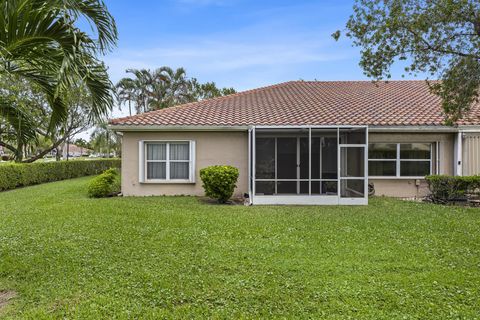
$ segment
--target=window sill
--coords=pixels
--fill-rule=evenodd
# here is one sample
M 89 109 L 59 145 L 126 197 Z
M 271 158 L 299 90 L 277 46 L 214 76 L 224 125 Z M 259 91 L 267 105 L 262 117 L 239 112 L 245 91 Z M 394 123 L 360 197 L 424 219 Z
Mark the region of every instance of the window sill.
M 145 181 L 139 183 L 141 184 L 195 184 L 195 182 L 194 181 L 186 180 L 171 180 L 167 181 L 163 180 L 149 180 Z

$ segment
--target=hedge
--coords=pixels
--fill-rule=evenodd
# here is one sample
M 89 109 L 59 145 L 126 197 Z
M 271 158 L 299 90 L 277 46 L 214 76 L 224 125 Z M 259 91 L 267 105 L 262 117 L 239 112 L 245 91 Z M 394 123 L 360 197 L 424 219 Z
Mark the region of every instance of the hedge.
M 443 203 L 451 202 L 452 201 L 465 200 L 472 195 L 478 192 L 480 185 L 480 176 L 459 176 L 437 175 L 431 175 L 426 177 L 427 182 L 431 193 L 430 197 L 434 202 Z
M 41 162 L 18 164 L 0 164 L 0 191 L 3 191 L 20 187 L 80 177 L 99 174 L 109 168 L 120 168 L 121 163 L 120 159 L 94 159 L 90 160 L 77 160 L 63 161 Z

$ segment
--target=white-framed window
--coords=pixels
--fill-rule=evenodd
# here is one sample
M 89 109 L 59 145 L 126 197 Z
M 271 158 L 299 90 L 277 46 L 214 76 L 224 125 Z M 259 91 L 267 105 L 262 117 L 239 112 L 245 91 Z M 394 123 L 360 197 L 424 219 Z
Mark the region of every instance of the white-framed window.
M 195 141 L 140 141 L 140 176 L 139 178 L 140 182 L 169 183 L 193 183 L 195 175 Z
M 369 171 L 369 177 L 394 178 L 410 177 L 417 178 L 421 178 L 432 173 L 432 143 L 369 143 L 369 157 L 368 163 Z

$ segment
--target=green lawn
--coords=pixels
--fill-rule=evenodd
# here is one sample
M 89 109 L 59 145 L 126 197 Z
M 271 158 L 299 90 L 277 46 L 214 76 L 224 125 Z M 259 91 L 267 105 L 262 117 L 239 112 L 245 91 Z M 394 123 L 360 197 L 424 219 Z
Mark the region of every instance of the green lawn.
M 480 318 L 480 210 L 405 202 L 380 198 L 372 199 L 369 206 L 355 207 L 254 207 L 209 205 L 189 197 L 166 197 L 87 199 L 86 185 L 90 178 L 80 178 L 0 193 L 0 290 L 14 290 L 18 294 L 13 303 L 0 311 L 0 317 L 11 318 L 251 318 L 268 317 L 287 318 L 372 319 L 473 319 Z

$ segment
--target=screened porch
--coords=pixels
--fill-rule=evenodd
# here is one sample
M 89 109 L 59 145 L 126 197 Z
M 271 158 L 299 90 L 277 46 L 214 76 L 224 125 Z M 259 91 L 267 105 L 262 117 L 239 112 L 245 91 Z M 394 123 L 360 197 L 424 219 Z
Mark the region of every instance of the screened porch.
M 250 177 L 249 190 L 250 198 L 253 204 L 367 204 L 367 154 L 368 136 L 367 127 L 361 126 L 325 126 L 279 127 L 257 126 L 249 129 L 249 141 Z

